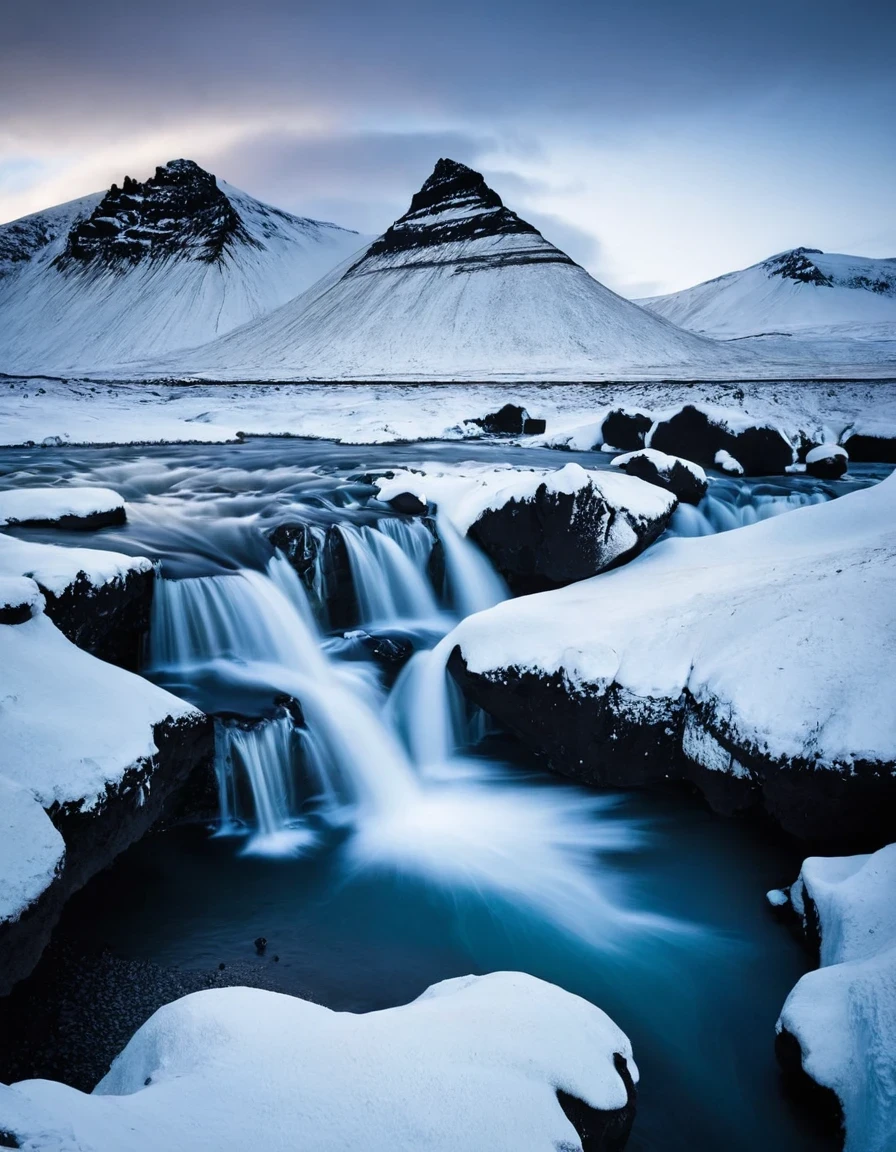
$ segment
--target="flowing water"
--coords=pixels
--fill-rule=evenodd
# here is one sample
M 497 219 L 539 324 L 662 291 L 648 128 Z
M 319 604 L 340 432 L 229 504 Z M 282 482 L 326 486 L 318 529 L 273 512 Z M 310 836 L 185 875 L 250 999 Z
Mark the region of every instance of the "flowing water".
M 219 814 L 211 829 L 178 829 L 142 841 L 93 886 L 92 925 L 120 954 L 185 967 L 215 966 L 251 956 L 251 941 L 263 934 L 277 951 L 281 987 L 353 1011 L 405 1002 L 435 980 L 467 972 L 521 967 L 600 1003 L 632 1037 L 644 1080 L 632 1149 L 806 1151 L 822 1146 L 780 1095 L 772 1052 L 773 1022 L 785 995 L 806 966 L 801 951 L 763 907 L 764 891 L 792 879 L 799 862 L 795 851 L 754 828 L 719 820 L 682 796 L 597 794 L 546 778 L 466 704 L 444 669 L 457 620 L 500 601 L 507 591 L 484 557 L 448 523 L 395 516 L 373 501 L 362 472 L 411 461 L 469 458 L 561 466 L 556 454 L 483 445 L 419 445 L 363 450 L 316 443 L 257 442 L 240 446 L 4 453 L 8 483 L 38 483 L 62 477 L 114 487 L 130 500 L 128 526 L 94 535 L 99 544 L 156 557 L 160 563 L 145 674 L 216 716 Z M 717 479 L 699 508 L 678 509 L 669 533 L 687 536 L 727 530 L 849 489 L 800 478 L 766 483 Z M 269 530 L 289 522 L 307 526 L 312 544 L 301 574 L 268 541 Z M 345 557 L 338 579 L 327 566 L 328 549 Z M 334 579 L 342 588 L 339 627 L 333 623 Z

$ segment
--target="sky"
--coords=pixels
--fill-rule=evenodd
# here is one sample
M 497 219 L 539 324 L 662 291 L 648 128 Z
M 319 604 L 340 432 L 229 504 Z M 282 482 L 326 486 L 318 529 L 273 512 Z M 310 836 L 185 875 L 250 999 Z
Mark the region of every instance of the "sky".
M 507 203 L 615 291 L 634 297 L 676 290 L 799 245 L 872 256 L 896 257 L 896 4 L 865 0 L 759 0 L 749 3 L 719 0 L 404 0 L 162 0 L 33 0 L 5 7 L 0 42 L 0 222 L 107 187 L 127 174 L 143 179 L 169 158 L 188 157 L 251 194 L 291 211 L 377 234 L 402 213 L 440 155 L 478 167 Z

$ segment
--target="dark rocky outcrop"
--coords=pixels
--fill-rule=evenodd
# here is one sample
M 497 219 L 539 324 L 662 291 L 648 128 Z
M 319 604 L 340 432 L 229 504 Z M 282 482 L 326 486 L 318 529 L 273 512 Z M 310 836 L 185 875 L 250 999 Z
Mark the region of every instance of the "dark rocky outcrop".
M 391 498 L 387 502 L 394 511 L 400 514 L 421 516 L 426 515 L 428 508 L 427 504 L 412 492 L 402 492 Z
M 661 467 L 648 452 L 637 452 L 619 465 L 621 470 L 672 493 L 682 503 L 698 504 L 706 492 L 708 485 L 707 480 L 698 475 L 687 463 L 670 456 L 670 463 Z
M 206 716 L 196 715 L 177 720 L 166 719 L 154 726 L 153 736 L 158 752 L 151 760 L 141 760 L 128 767 L 95 808 L 85 812 L 80 803 L 54 804 L 47 813 L 64 839 L 66 850 L 64 865 L 59 876 L 18 920 L 0 924 L 0 996 L 7 994 L 12 986 L 31 972 L 40 957 L 67 900 L 92 877 L 107 867 L 120 853 L 145 834 L 163 815 L 172 797 L 193 772 L 214 760 L 213 724 Z
M 821 479 L 833 480 L 838 479 L 846 473 L 848 468 L 848 457 L 845 452 L 837 451 L 814 458 L 811 452 L 807 454 L 806 465 L 806 473 Z
M 154 584 L 154 571 L 150 569 L 145 571 L 132 570 L 125 575 L 100 585 L 93 584 L 83 572 L 58 595 L 41 588 L 46 601 L 46 614 L 72 642 L 102 659 L 133 671 L 139 667 L 145 635 L 148 631 Z
M 627 1144 L 635 1118 L 637 1095 L 637 1090 L 625 1059 L 621 1053 L 614 1053 L 614 1065 L 627 1089 L 627 1101 L 624 1107 L 616 1110 L 603 1111 L 593 1108 L 580 1099 L 558 1089 L 557 1098 L 566 1116 L 581 1138 L 582 1152 L 620 1152 Z
M 604 419 L 601 432 L 602 442 L 625 452 L 637 450 L 644 447 L 646 435 L 653 423 L 652 417 L 645 413 L 618 408 L 611 411 Z
M 489 435 L 540 435 L 546 430 L 546 421 L 542 419 L 532 418 L 524 407 L 508 403 L 496 412 L 480 418 L 474 418 L 468 422 L 482 428 Z
M 725 450 L 740 463 L 747 475 L 766 475 L 783 473 L 794 461 L 793 447 L 781 431 L 772 426 L 754 425 L 735 432 L 694 405 L 687 405 L 675 413 L 656 422 L 653 426 L 647 440 L 649 446 L 665 453 L 682 457 L 708 467 L 716 467 L 716 454 Z
M 589 577 L 632 558 L 654 541 L 666 528 L 675 505 L 671 501 L 665 515 L 649 520 L 632 515 L 625 509 L 612 506 L 594 485 L 589 483 L 572 493 L 550 491 L 542 483 L 531 498 L 510 500 L 499 509 L 484 512 L 468 530 L 468 536 L 480 546 L 517 595 L 554 588 Z M 634 543 L 621 546 L 622 537 Z
M 94 266 L 114 268 L 147 260 L 182 258 L 212 263 L 220 259 L 227 248 L 237 242 L 258 246 L 247 231 L 231 202 L 218 186 L 215 177 L 191 161 L 180 159 L 156 168 L 155 174 L 143 183 L 126 176 L 121 187 L 114 183 L 88 218 L 76 223 L 69 234 L 65 250 L 55 261 L 56 266 L 64 270 Z
M 810 760 L 774 760 L 756 749 L 738 743 L 727 726 L 705 705 L 699 706 L 686 691 L 678 700 L 635 698 L 616 683 L 595 691 L 573 688 L 562 674 L 546 676 L 509 667 L 489 674 L 470 673 L 458 648 L 454 650 L 447 666 L 467 696 L 545 758 L 553 770 L 590 785 L 634 788 L 678 780 L 695 786 L 714 810 L 725 816 L 753 810 L 766 812 L 783 830 L 823 850 L 869 850 L 889 841 L 896 822 L 896 765 L 860 761 L 827 769 Z M 713 748 L 715 767 L 706 767 L 695 750 L 703 744 Z M 727 758 L 730 770 L 720 770 L 718 760 Z
M 764 266 L 770 276 L 774 275 L 800 283 L 824 287 L 834 286 L 832 279 L 824 273 L 810 257 L 823 254 L 821 250 L 801 247 L 777 255 L 764 262 Z
M 842 441 L 842 445 L 846 450 L 851 461 L 865 463 L 883 463 L 896 464 L 896 436 L 877 435 L 866 433 L 853 433 L 848 430 Z

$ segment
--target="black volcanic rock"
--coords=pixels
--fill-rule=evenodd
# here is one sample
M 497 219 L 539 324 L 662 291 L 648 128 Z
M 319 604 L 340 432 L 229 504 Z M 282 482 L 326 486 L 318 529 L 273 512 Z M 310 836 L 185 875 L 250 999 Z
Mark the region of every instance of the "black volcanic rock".
M 850 459 L 857 462 L 896 464 L 896 436 L 890 436 L 848 432 L 842 441 L 842 445 L 847 451 Z
M 156 168 L 155 174 L 142 184 L 126 175 L 122 187 L 114 184 L 88 218 L 77 223 L 70 231 L 65 251 L 56 259 L 57 266 L 64 269 L 87 265 L 113 266 L 178 256 L 211 263 L 219 259 L 227 246 L 236 241 L 254 245 L 232 203 L 218 186 L 215 177 L 191 161 L 180 159 Z
M 504 235 L 542 235 L 533 226 L 505 207 L 499 195 L 487 185 L 482 175 L 469 167 L 443 157 L 437 163 L 431 175 L 412 199 L 410 207 L 367 251 L 352 272 L 362 268 L 373 258 L 453 243 Z M 490 266 L 512 263 L 575 263 L 552 245 L 536 246 L 528 246 L 517 251 L 504 249 L 498 254 L 466 257 L 472 267 L 486 263 Z
M 144 639 L 148 631 L 154 585 L 154 572 L 132 570 L 121 576 L 100 585 L 93 585 L 83 572 L 58 595 L 41 586 L 46 602 L 45 613 L 67 638 L 80 647 L 106 661 L 133 671 L 138 670 Z
M 623 451 L 634 451 L 644 447 L 645 437 L 653 422 L 652 418 L 645 413 L 618 408 L 611 411 L 604 419 L 601 430 L 602 442 Z
M 522 595 L 559 587 L 586 578 L 631 559 L 661 535 L 667 526 L 676 505 L 675 500 L 669 501 L 665 514 L 652 519 L 633 514 L 628 509 L 610 504 L 592 482 L 573 492 L 552 492 L 543 482 L 531 497 L 508 500 L 502 507 L 484 511 L 468 529 L 468 536 L 484 551 L 515 593 Z
M 685 462 L 676 457 L 668 457 L 661 465 L 649 450 L 641 450 L 632 454 L 618 465 L 622 471 L 669 491 L 682 503 L 698 504 L 705 494 L 708 486 L 707 480 Z
M 833 282 L 809 257 L 823 254 L 821 250 L 801 247 L 770 258 L 764 265 L 771 277 L 775 275 L 800 283 L 813 284 L 819 286 L 833 286 Z
M 649 439 L 649 446 L 667 454 L 679 456 L 707 467 L 716 467 L 716 453 L 726 451 L 740 463 L 747 475 L 767 475 L 783 473 L 794 460 L 794 452 L 791 444 L 776 427 L 759 424 L 745 427 L 735 432 L 724 423 L 694 405 L 688 405 L 654 424 Z
M 474 418 L 469 422 L 482 428 L 484 432 L 494 435 L 539 435 L 545 432 L 546 420 L 531 417 L 526 409 L 521 406 L 508 403 L 495 413 L 490 413 L 483 417 Z

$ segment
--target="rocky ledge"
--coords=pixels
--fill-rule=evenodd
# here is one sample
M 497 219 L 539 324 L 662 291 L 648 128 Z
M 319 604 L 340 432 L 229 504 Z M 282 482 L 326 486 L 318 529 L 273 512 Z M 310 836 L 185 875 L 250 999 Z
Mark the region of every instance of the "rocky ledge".
M 896 668 L 896 476 L 874 487 L 731 533 L 661 543 L 626 568 L 567 588 L 502 604 L 459 625 L 449 667 L 467 694 L 562 772 L 592 784 L 630 786 L 678 779 L 692 782 L 721 813 L 765 809 L 788 833 L 828 846 L 880 846 L 896 827 L 896 720 L 889 696 Z

